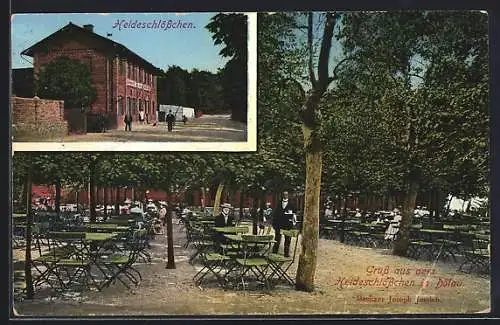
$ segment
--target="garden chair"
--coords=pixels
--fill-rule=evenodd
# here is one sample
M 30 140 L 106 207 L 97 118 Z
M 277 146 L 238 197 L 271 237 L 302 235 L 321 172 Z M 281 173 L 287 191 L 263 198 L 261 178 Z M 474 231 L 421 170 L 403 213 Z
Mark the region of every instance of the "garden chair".
M 292 257 L 285 257 L 284 255 L 273 253 L 270 254 L 266 257 L 268 261 L 271 272 L 267 279 L 272 280 L 275 278 L 278 280 L 283 280 L 287 282 L 292 286 L 295 286 L 295 281 L 292 277 L 288 272 L 292 265 L 294 264 L 296 256 L 300 231 L 295 229 L 291 230 L 281 230 L 282 235 L 288 236 L 292 237 L 294 245 Z
M 274 235 L 265 235 L 261 236 L 257 235 L 241 234 L 241 247 L 243 256 L 235 260 L 237 268 L 241 270 L 238 277 L 241 279 L 242 286 L 244 290 L 247 286 L 245 280 L 245 276 L 250 273 L 256 276 L 257 281 L 265 284 L 267 289 L 270 289 L 270 285 L 266 274 L 269 267 L 269 262 L 266 258 L 273 242 Z
M 418 239 L 410 241 L 408 247 L 408 257 L 416 259 L 419 259 L 420 257 L 424 257 L 428 259 L 428 260 L 432 260 L 435 256 L 436 244 L 432 242 L 422 240 L 422 239 L 418 238 Z
M 202 229 L 196 228 L 192 228 L 191 235 L 191 241 L 195 250 L 189 259 L 189 263 L 191 264 L 204 253 L 211 252 L 215 251 L 215 243 L 213 240 L 213 236 L 209 233 L 205 233 Z
M 143 230 L 135 230 L 126 243 L 126 251 L 115 253 L 100 262 L 111 272 L 106 275 L 106 279 L 99 289 L 101 290 L 117 280 L 123 284 L 129 291 L 131 288 L 126 279 L 136 286 L 142 281 L 142 277 L 140 273 L 133 265 L 137 260 L 141 251 L 144 246 L 144 241 L 143 237 L 147 236 L 147 232 Z
M 205 278 L 209 275 L 213 275 L 216 279 L 220 286 L 225 287 L 227 283 L 225 275 L 227 275 L 228 271 L 227 264 L 231 259 L 230 257 L 219 253 L 214 252 L 202 251 L 200 255 L 203 268 L 198 271 L 193 278 L 197 286 L 200 286 Z
M 472 248 L 464 251 L 464 260 L 460 266 L 459 266 L 458 270 L 470 274 L 474 269 L 480 274 L 490 274 L 490 251 L 489 247 L 490 243 L 489 236 L 485 235 L 476 235 L 474 239 L 472 239 Z
M 91 273 L 91 264 L 89 247 L 85 243 L 85 233 L 73 232 L 52 234 L 50 235 L 57 242 L 55 249 L 59 248 L 60 249 L 70 251 L 67 255 L 57 259 L 54 270 L 59 281 L 62 290 L 70 289 L 75 284 L 81 284 L 88 288 L 92 285 L 96 288 L 100 288 L 99 287 Z M 84 282 L 80 283 L 83 278 Z

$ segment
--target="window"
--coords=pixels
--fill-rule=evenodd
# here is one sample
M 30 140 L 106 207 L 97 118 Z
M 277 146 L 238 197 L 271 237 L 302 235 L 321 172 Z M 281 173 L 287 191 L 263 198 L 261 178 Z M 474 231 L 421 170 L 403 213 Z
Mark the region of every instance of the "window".
M 124 74 L 125 66 L 125 62 L 124 60 L 120 60 L 119 65 L 119 69 L 120 75 L 123 75 Z
M 90 71 L 91 73 L 92 71 L 92 56 L 87 56 L 87 61 Z

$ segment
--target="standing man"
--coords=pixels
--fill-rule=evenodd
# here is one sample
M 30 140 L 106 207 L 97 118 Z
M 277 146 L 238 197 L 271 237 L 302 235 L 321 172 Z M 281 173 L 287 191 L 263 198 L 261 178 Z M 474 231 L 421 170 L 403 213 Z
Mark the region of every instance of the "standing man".
M 169 110 L 169 112 L 166 117 L 166 119 L 168 127 L 168 131 L 171 132 L 172 132 L 173 128 L 173 125 L 175 121 L 175 117 L 172 113 L 172 110 Z
M 124 118 L 125 126 L 125 131 L 131 131 L 132 117 L 130 113 L 127 113 Z
M 287 230 L 292 228 L 296 221 L 295 209 L 292 204 L 289 200 L 289 196 L 287 191 L 282 192 L 282 198 L 280 202 L 278 202 L 273 212 L 273 219 L 272 223 L 275 233 L 275 243 L 273 249 L 273 253 L 277 254 L 281 243 L 281 229 Z M 284 245 L 284 256 L 289 257 L 291 238 L 290 236 L 285 236 Z

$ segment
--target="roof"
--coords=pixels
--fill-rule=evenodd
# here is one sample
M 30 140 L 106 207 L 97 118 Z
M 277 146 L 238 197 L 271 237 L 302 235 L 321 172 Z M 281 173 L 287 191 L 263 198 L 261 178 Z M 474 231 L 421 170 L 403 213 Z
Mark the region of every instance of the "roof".
M 21 54 L 33 57 L 34 53 L 42 46 L 47 42 L 51 40 L 55 39 L 64 33 L 71 31 L 77 31 L 82 32 L 88 35 L 93 38 L 103 42 L 114 48 L 114 52 L 121 57 L 130 58 L 134 60 L 139 62 L 154 73 L 157 74 L 161 73 L 161 70 L 134 52 L 129 49 L 125 46 L 110 39 L 97 34 L 92 31 L 69 22 L 69 23 L 57 31 L 43 39 L 38 42 L 30 47 L 22 51 Z

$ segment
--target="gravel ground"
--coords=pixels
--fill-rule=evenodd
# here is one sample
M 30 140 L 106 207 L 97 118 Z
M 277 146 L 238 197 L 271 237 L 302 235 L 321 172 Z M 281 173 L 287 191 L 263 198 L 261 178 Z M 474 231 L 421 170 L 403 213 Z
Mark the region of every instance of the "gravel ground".
M 212 142 L 247 141 L 247 126 L 243 123 L 231 120 L 229 115 L 206 115 L 191 120 L 185 125 L 181 122 L 177 122 L 173 131 L 168 133 L 166 123 L 162 122 L 155 126 L 146 124 L 142 125 L 137 122 L 132 124 L 132 131 L 125 132 L 123 128 L 110 130 L 104 133 L 88 133 L 84 135 L 73 135 L 62 137 L 55 137 L 48 139 L 43 139 L 43 141 L 56 142 L 97 142 L 104 141 L 119 142 L 134 141 L 157 142 Z M 40 138 L 23 138 L 16 141 L 40 141 Z
M 390 255 L 387 250 L 363 248 L 342 244 L 337 241 L 320 239 L 318 250 L 318 261 L 315 279 L 316 289 L 314 293 L 299 292 L 286 285 L 278 285 L 272 290 L 258 290 L 246 291 L 224 290 L 214 285 L 196 287 L 191 278 L 201 266 L 188 264 L 188 257 L 192 250 L 183 248 L 184 234 L 179 225 L 174 225 L 176 264 L 176 269 L 165 269 L 166 249 L 166 238 L 161 234 L 152 243 L 151 254 L 153 258 L 151 263 L 137 265 L 144 280 L 131 292 L 118 283 L 100 292 L 88 291 L 76 296 L 52 298 L 41 292 L 34 301 L 23 301 L 15 303 L 15 310 L 19 315 L 42 316 L 165 315 L 259 315 L 348 314 L 401 314 L 470 313 L 487 312 L 490 307 L 490 279 L 457 271 L 458 264 L 449 263 L 417 261 Z M 361 285 L 347 285 L 345 281 L 358 279 L 363 280 L 391 277 L 396 278 L 395 286 L 368 286 L 368 281 Z M 451 279 L 448 286 L 436 288 L 438 284 L 445 284 L 445 279 Z M 428 287 L 422 288 L 422 280 L 427 280 Z M 344 278 L 343 285 L 339 285 L 339 278 Z

